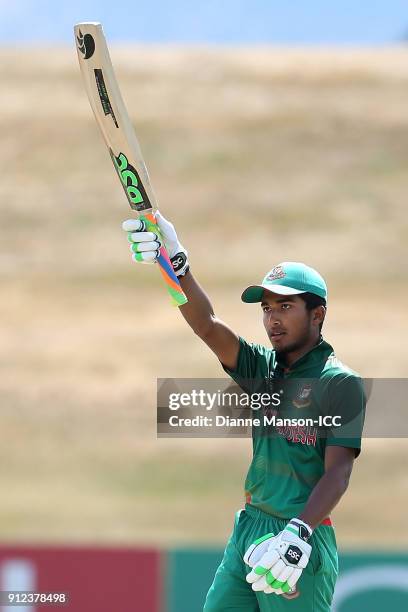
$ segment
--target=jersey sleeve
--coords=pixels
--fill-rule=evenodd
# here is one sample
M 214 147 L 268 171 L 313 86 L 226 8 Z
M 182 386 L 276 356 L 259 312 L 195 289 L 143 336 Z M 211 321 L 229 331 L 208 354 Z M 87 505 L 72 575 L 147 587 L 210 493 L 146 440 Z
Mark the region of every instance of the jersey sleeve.
M 356 458 L 360 453 L 361 449 L 361 441 L 365 417 L 366 399 L 362 380 L 354 374 L 343 374 L 345 375 L 336 376 L 330 381 L 329 390 L 329 398 L 327 414 L 333 417 L 332 426 L 327 429 L 326 436 L 326 445 L 335 446 L 341 446 L 355 449 Z
M 236 368 L 232 370 L 223 364 L 221 364 L 225 372 L 246 392 L 252 392 L 258 385 L 263 373 L 267 371 L 268 361 L 265 348 L 260 345 L 248 343 L 241 336 L 239 339 L 239 350 L 237 364 Z

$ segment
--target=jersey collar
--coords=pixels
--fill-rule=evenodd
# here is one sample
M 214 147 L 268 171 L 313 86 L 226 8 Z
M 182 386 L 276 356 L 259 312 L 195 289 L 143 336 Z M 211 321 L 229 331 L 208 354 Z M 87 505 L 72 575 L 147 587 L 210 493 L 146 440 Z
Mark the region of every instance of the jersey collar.
M 314 366 L 327 360 L 330 355 L 334 353 L 333 347 L 321 337 L 320 342 L 296 361 L 288 368 L 278 361 L 276 362 L 276 366 L 286 375 L 300 372 Z

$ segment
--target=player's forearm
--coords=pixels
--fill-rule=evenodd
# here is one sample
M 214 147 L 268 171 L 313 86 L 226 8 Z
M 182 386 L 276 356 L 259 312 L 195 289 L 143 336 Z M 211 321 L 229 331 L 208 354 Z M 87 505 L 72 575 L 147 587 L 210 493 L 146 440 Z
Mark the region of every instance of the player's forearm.
M 203 337 L 209 332 L 214 322 L 214 311 L 208 296 L 199 284 L 195 279 L 192 273 L 189 270 L 184 276 L 180 277 L 180 283 L 183 290 L 187 297 L 188 302 L 180 307 L 180 311 L 186 321 L 198 336 Z
M 303 511 L 298 517 L 314 529 L 331 513 L 342 497 L 347 489 L 349 481 L 349 475 L 346 474 L 342 466 L 336 466 L 325 472 L 314 488 Z
M 186 249 L 179 242 L 174 226 L 157 211 L 156 215 L 160 236 L 156 232 L 150 231 L 140 219 L 127 220 L 122 224 L 123 229 L 128 232 L 128 238 L 131 244 L 132 257 L 136 262 L 153 263 L 158 260 L 158 255 L 163 242 L 167 251 L 175 273 L 187 298 L 188 302 L 179 308 L 182 315 L 193 330 L 217 356 L 223 365 L 231 369 L 236 367 L 239 351 L 239 337 L 222 321 L 216 318 L 210 301 L 207 295 L 188 270 L 189 266 Z

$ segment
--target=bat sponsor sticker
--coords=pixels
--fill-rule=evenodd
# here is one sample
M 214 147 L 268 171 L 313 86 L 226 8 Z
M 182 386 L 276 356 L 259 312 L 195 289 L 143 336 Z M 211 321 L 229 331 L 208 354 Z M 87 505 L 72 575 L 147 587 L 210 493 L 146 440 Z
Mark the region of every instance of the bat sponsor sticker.
M 80 29 L 78 34 L 77 39 L 78 48 L 82 55 L 84 59 L 88 59 L 92 57 L 94 53 L 95 49 L 95 43 L 94 39 L 90 33 L 83 35 Z
M 117 129 L 119 126 L 114 113 L 107 91 L 103 75 L 103 70 L 98 68 L 94 70 L 95 78 L 100 100 L 105 116 L 110 114 Z
M 151 209 L 152 205 L 144 188 L 143 184 L 137 171 L 129 162 L 125 154 L 120 152 L 118 156 L 114 155 L 113 151 L 109 149 L 110 154 L 128 199 L 131 208 L 140 212 L 144 210 Z

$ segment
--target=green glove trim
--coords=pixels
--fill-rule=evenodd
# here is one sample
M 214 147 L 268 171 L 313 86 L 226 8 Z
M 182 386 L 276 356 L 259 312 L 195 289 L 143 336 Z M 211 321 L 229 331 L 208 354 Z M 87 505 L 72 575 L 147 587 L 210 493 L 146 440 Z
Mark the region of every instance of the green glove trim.
M 299 537 L 299 530 L 297 530 L 289 526 L 287 526 L 284 531 L 288 531 L 291 532 Z
M 272 537 L 274 537 L 274 534 L 272 533 L 270 533 L 258 539 L 253 542 L 253 545 L 258 545 L 264 541 Z
M 258 565 L 260 566 L 256 566 L 253 571 L 257 574 L 261 576 L 262 576 L 268 573 L 269 570 L 267 568 L 263 568 L 265 567 Z
M 267 582 L 270 586 L 274 586 L 274 583 L 278 583 L 279 585 L 281 584 L 280 581 L 275 578 L 271 572 L 272 571 L 269 571 L 266 576 L 266 580 Z M 281 586 L 277 587 L 275 588 L 281 588 L 279 587 Z
M 276 580 L 270 571 L 266 576 L 266 580 L 269 585 L 273 588 L 277 589 L 281 589 L 285 593 L 290 591 L 290 587 L 286 581 L 281 581 L 277 579 Z

